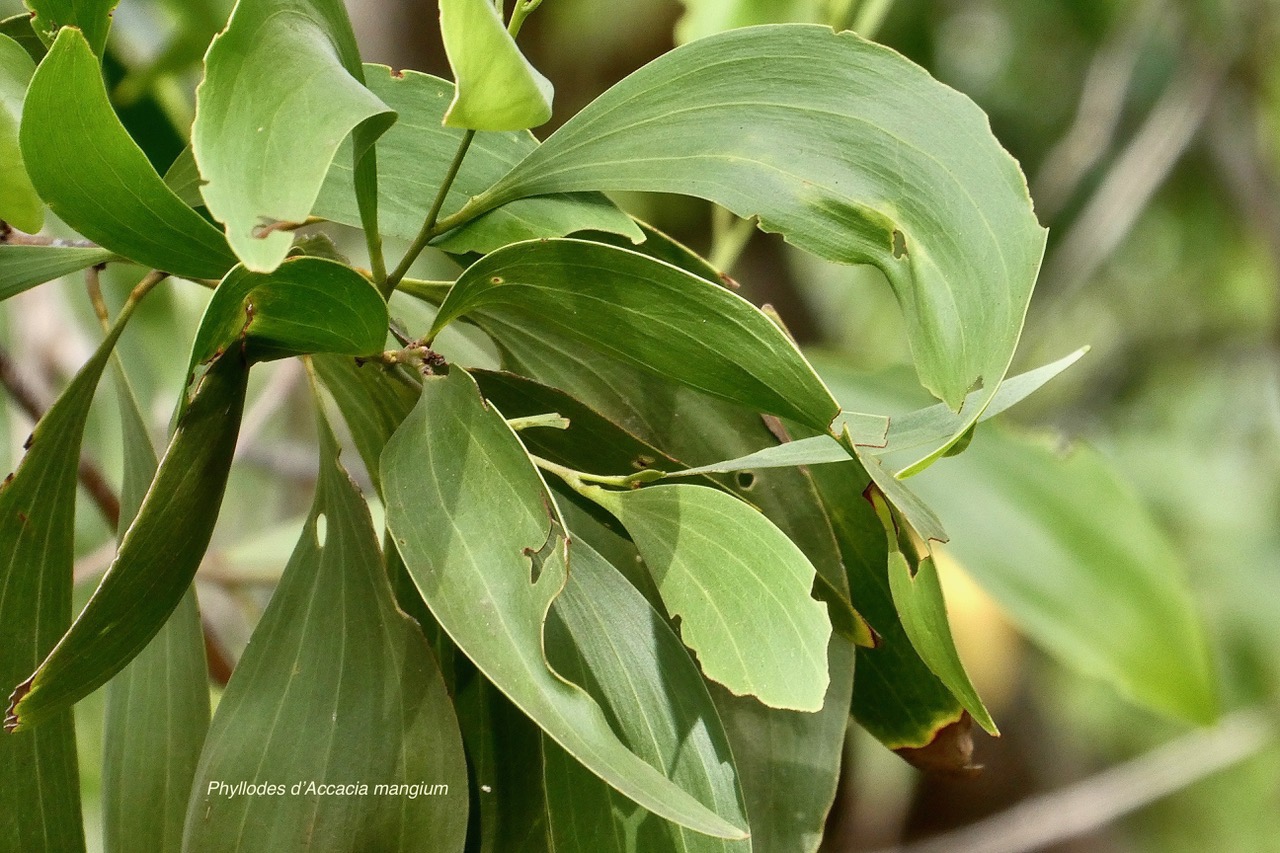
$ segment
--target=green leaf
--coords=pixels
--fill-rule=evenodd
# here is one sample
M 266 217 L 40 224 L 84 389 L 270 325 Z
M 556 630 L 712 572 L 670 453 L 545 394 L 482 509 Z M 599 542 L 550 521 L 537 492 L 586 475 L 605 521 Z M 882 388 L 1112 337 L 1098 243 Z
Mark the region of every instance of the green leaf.
M 857 677 L 854 682 L 851 711 L 858 723 L 887 747 L 897 750 L 922 749 L 935 741 L 941 731 L 960 720 L 963 712 L 958 701 L 921 659 L 906 634 L 892 598 L 887 571 L 888 560 L 887 537 L 869 502 L 862 496 L 870 478 L 853 463 L 833 465 L 812 469 L 812 476 L 832 524 L 847 572 L 851 595 L 878 636 L 876 647 L 857 650 Z
M 247 365 L 234 352 L 214 363 L 202 378 L 191 403 L 182 416 L 156 476 L 136 518 L 123 537 L 118 553 L 95 593 L 71 627 L 30 678 L 17 687 L 11 699 L 7 724 L 25 729 L 59 713 L 110 679 L 138 654 L 160 630 L 186 593 L 212 534 L 235 447 L 248 377 Z
M 445 109 L 454 91 L 452 83 L 414 71 L 395 72 L 385 66 L 368 64 L 364 69 L 370 90 L 399 114 L 399 119 L 378 142 L 380 223 L 383 234 L 410 240 L 418 234 L 458 147 L 464 131 L 442 126 Z M 604 196 L 595 192 L 540 196 L 512 203 L 476 222 L 453 231 L 434 242 L 437 247 L 453 253 L 488 253 L 512 242 L 545 237 L 555 237 L 589 229 L 619 234 L 634 242 L 644 238 L 633 221 Z M 440 214 L 447 216 L 457 211 L 469 198 L 487 189 L 539 145 L 530 132 L 477 133 L 446 198 Z M 347 141 L 333 162 L 312 214 L 355 227 L 361 222 L 355 195 Z
M 446 126 L 491 131 L 521 130 L 542 125 L 552 117 L 553 86 L 523 56 L 490 0 L 440 0 L 440 27 L 446 53 L 457 84 L 457 91 L 444 117 Z
M 721 485 L 756 505 L 807 555 L 822 581 L 815 591 L 827 603 L 835 632 L 828 646 L 830 684 L 822 711 L 813 714 L 770 709 L 751 697 L 735 697 L 713 684 L 712 689 L 730 737 L 753 825 L 752 849 L 784 853 L 813 848 L 821 834 L 840 776 L 843 738 L 853 678 L 851 639 L 870 645 L 870 631 L 853 609 L 840 552 L 810 476 L 799 468 L 751 470 L 720 479 Z M 697 464 L 748 453 L 778 441 L 759 415 L 732 404 L 702 395 L 611 359 L 577 349 L 555 349 L 537 337 L 504 337 L 511 366 L 536 364 L 535 376 L 573 391 L 622 428 L 676 458 Z M 606 533 L 615 565 L 624 566 L 638 558 L 630 543 Z M 580 516 L 569 525 L 580 538 L 602 526 Z M 593 546 L 603 549 L 607 543 L 593 537 Z M 530 443 L 551 440 L 530 434 Z M 651 578 L 633 579 L 638 586 Z
M 26 6 L 32 10 L 32 27 L 45 44 L 53 45 L 62 28 L 73 27 L 82 32 L 94 54 L 100 57 L 104 51 L 111 23 L 112 13 L 120 0 L 25 0 Z
M 885 273 L 907 317 L 910 340 L 923 384 L 955 409 L 978 380 L 993 395 L 1010 362 L 1039 265 L 1046 235 L 1035 219 L 1020 169 L 991 135 L 985 115 L 974 104 L 892 50 L 822 27 L 791 24 L 736 30 L 679 47 L 626 78 L 570 120 L 472 207 L 477 213 L 529 195 L 580 190 L 629 190 L 682 193 L 707 198 L 743 217 L 758 216 L 765 231 L 779 231 L 799 247 L 832 261 L 873 264 Z
M 104 848 L 110 853 L 180 849 L 188 796 L 209 722 L 210 706 L 204 639 L 194 588 L 189 588 L 173 614 L 145 649 L 106 686 L 102 796 Z M 117 358 L 115 366 L 124 444 L 124 481 L 121 492 L 121 532 L 132 522 L 156 471 L 157 460 L 133 392 Z
M 0 245 L 0 300 L 8 298 L 37 285 L 114 259 L 115 255 L 107 250 L 92 248 L 32 245 Z
M 249 364 L 303 354 L 326 353 L 367 356 L 380 352 L 385 345 L 388 321 L 386 303 L 371 282 L 347 266 L 321 258 L 299 257 L 284 262 L 273 273 L 256 273 L 236 266 L 216 288 L 203 317 L 193 345 L 191 367 L 208 362 L 237 346 Z
M 471 377 L 455 367 L 447 377 L 426 377 L 419 403 L 388 444 L 382 458 L 382 477 L 389 526 L 410 574 L 437 620 L 480 670 L 547 733 L 611 786 L 655 813 L 696 830 L 720 837 L 745 837 L 745 830 L 720 816 L 627 749 L 615 735 L 599 706 L 581 689 L 557 677 L 543 656 L 543 620 L 567 578 L 568 543 L 561 523 L 539 474 L 501 415 L 485 405 Z
M 921 558 L 913 571 L 906 557 L 893 540 L 888 555 L 888 574 L 891 594 L 905 632 L 920 657 L 978 723 L 992 735 L 999 735 L 996 726 L 977 694 L 959 657 L 950 629 L 942 589 L 932 557 Z
M 888 575 L 891 595 L 907 637 L 925 663 L 980 725 L 992 735 L 999 735 L 994 722 L 978 696 L 960 659 L 950 628 L 942 589 L 931 554 L 911 555 L 910 563 L 900 544 L 901 539 L 909 538 L 909 533 L 900 530 L 883 494 L 873 490 L 868 496 L 885 530 L 888 541 Z
M 185 848 L 206 851 L 311 850 L 462 851 L 468 815 L 466 764 L 458 724 L 438 666 L 418 625 L 396 608 L 367 505 L 340 465 L 336 440 L 320 415 L 321 466 L 316 498 L 297 546 L 218 707 L 196 777 L 188 814 Z M 219 784 L 241 782 L 282 786 L 276 796 L 228 796 Z M 344 794 L 306 789 L 307 783 L 363 786 Z M 406 786 L 393 794 L 377 786 Z M 415 795 L 408 786 L 427 785 Z
M 110 354 L 124 326 L 120 320 L 39 423 L 28 442 L 28 451 L 14 476 L 0 487 L 0 551 L 7 556 L 0 571 L 0 621 L 7 639 L 0 660 L 0 684 L 11 687 L 38 665 L 71 623 L 76 487 L 81 441 L 93 396 Z M 6 718 L 0 751 L 0 850 L 84 850 L 74 726 L 70 709 L 66 706 L 49 715 L 47 724 L 34 731 L 15 731 L 11 720 Z
M 456 702 L 472 770 L 472 776 L 479 806 L 479 853 L 553 853 L 549 845 L 545 796 L 542 780 L 543 767 L 542 748 L 543 738 L 537 726 L 482 676 L 476 676 L 458 693 Z
M 547 655 L 555 670 L 575 684 L 583 685 L 600 703 L 624 743 L 652 765 L 665 768 L 675 782 L 735 822 L 746 826 L 747 818 L 727 738 L 701 675 L 668 624 L 607 560 L 576 538 L 572 552 L 573 568 L 565 588 L 552 607 L 546 630 Z M 626 852 L 630 849 L 686 851 L 750 851 L 751 843 L 712 838 L 661 820 L 645 820 L 649 814 L 607 787 L 548 739 L 544 746 L 548 822 L 555 851 Z M 621 846 L 630 826 L 638 827 L 638 847 Z M 593 800 L 604 808 L 593 809 Z
M 752 695 L 770 707 L 813 712 L 820 709 L 828 686 L 826 647 L 832 628 L 824 605 L 809 597 L 816 571 L 798 547 L 757 510 L 718 490 L 690 485 L 661 485 L 625 492 L 607 491 L 598 487 L 584 487 L 581 491 L 617 517 L 635 542 L 671 615 L 681 618 L 682 640 L 697 653 L 704 675 L 738 695 Z
M 830 682 L 821 711 L 809 713 L 771 709 L 748 697 L 736 697 L 712 684 L 712 691 L 729 736 L 751 817 L 753 853 L 816 853 L 821 842 L 840 781 L 850 698 L 854 683 L 855 646 L 849 639 L 834 633 L 827 648 Z
M 1217 702 L 1202 623 L 1188 588 L 1182 562 L 1166 534 L 1153 522 L 1147 509 L 1099 453 L 1081 445 L 1064 454 L 1050 440 L 997 429 L 981 430 L 965 453 L 912 481 L 920 492 L 944 512 L 955 535 L 950 547 L 977 582 L 990 592 L 1027 636 L 1063 663 L 1088 676 L 1102 680 L 1138 702 L 1162 713 L 1207 725 L 1217 715 Z
M 358 364 L 354 359 L 329 355 L 318 355 L 312 362 L 321 381 L 332 395 L 352 436 L 353 442 L 365 465 L 376 491 L 381 495 L 380 457 L 387 442 L 415 405 L 420 395 L 420 389 L 408 379 L 381 365 L 372 363 Z
M 23 155 L 32 183 L 59 218 L 97 244 L 141 264 L 186 278 L 220 278 L 236 261 L 218 231 L 172 193 L 130 137 L 111 108 L 96 57 L 78 29 L 63 29 L 32 79 L 25 105 L 20 137 Z
M 882 448 L 870 451 L 878 456 L 926 445 L 935 445 L 948 442 L 972 419 L 968 416 L 974 407 L 981 404 L 985 392 L 977 391 L 968 395 L 959 413 L 952 412 L 944 403 L 891 418 L 886 442 Z M 1086 346 L 1054 362 L 1005 380 L 977 419 L 981 423 L 1002 413 L 1028 397 L 1077 361 L 1090 349 Z M 916 462 L 897 473 L 899 477 L 911 476 L 923 468 Z
M 852 458 L 844 446 L 831 436 L 820 435 L 779 444 L 735 459 L 675 472 L 669 476 L 687 476 L 712 473 L 726 473 L 751 470 L 758 468 L 772 468 L 829 463 L 847 462 Z M 864 442 L 869 439 L 874 440 L 877 433 L 884 440 L 884 431 L 872 428 L 854 440 Z M 870 420 L 863 423 L 873 422 L 887 427 L 889 420 L 878 416 L 859 416 Z
M 0 35 L 0 161 L 6 164 L 0 175 L 0 219 L 28 233 L 37 233 L 43 226 L 43 203 L 30 181 L 23 163 L 19 142 L 23 100 L 36 65 L 24 48 L 8 36 Z
M 206 57 L 206 77 L 197 91 L 197 107 L 191 145 L 205 183 L 201 191 L 211 214 L 225 225 L 227 239 L 247 269 L 270 273 L 285 259 L 292 241 L 290 232 L 270 229 L 275 223 L 303 222 L 309 215 L 342 139 L 354 132 L 354 159 L 358 173 L 374 142 L 396 118 L 393 112 L 363 85 L 363 70 L 345 8 L 339 0 L 245 0 L 237 4 L 226 30 L 214 40 Z M 361 222 L 367 225 L 377 188 L 370 175 L 363 174 L 359 182 L 366 199 Z
M 24 13 L 0 20 L 0 33 L 12 39 L 24 48 L 33 61 L 38 64 L 48 52 L 45 45 L 36 34 L 32 26 L 32 20 L 29 14 Z
M 429 335 L 433 337 L 451 321 L 465 314 L 500 341 L 516 326 L 565 346 L 586 347 L 715 396 L 761 411 L 791 418 L 824 432 L 840 409 L 793 343 L 769 318 L 743 299 L 692 274 L 636 252 L 581 240 L 545 240 L 517 244 L 494 252 L 466 269 L 445 299 Z

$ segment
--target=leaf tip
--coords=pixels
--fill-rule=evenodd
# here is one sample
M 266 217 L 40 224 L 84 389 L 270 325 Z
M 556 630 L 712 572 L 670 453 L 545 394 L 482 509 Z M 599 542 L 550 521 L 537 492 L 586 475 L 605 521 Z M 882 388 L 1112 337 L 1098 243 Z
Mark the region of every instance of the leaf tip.
M 14 689 L 10 697 L 9 704 L 6 710 L 3 726 L 5 732 L 11 734 L 23 729 L 24 725 L 18 714 L 18 707 L 30 692 L 34 675 L 21 683 Z

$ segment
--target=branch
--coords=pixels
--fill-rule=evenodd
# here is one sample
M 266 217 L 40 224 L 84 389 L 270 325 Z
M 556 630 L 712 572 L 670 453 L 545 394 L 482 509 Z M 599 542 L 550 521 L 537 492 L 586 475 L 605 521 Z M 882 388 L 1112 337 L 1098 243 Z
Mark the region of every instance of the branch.
M 1246 709 L 1226 717 L 1213 729 L 1199 730 L 1161 746 L 1141 756 L 1056 791 L 1022 801 L 1007 810 L 957 830 L 920 842 L 876 853 L 964 853 L 981 850 L 985 853 L 1027 853 L 1095 831 L 1118 819 L 1253 756 L 1276 740 L 1275 721 L 1260 709 Z

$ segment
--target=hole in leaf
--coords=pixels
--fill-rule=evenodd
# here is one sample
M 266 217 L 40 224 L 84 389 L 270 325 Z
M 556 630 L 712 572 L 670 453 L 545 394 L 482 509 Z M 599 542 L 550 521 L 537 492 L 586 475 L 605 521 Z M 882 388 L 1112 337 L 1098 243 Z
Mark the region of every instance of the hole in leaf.
M 327 536 L 327 520 L 325 515 L 322 513 L 315 518 L 315 535 L 318 547 L 323 548 L 325 544 Z
M 756 479 L 755 473 L 748 471 L 736 472 L 735 479 L 738 487 L 744 491 L 748 491 L 754 487 Z
M 905 236 L 900 230 L 894 229 L 892 236 L 892 251 L 895 258 L 900 259 L 909 255 Z

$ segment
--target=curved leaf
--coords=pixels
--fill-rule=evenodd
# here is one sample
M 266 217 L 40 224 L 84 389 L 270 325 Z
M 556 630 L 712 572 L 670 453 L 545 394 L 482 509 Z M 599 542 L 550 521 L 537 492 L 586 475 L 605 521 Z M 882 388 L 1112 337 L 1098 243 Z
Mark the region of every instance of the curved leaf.
M 544 730 L 589 769 L 624 794 L 659 815 L 709 835 L 744 838 L 745 830 L 720 816 L 625 747 L 612 730 L 600 707 L 581 689 L 561 679 L 550 668 L 543 654 L 543 624 L 549 607 L 566 582 L 568 541 L 545 486 L 525 451 L 498 412 L 485 406 L 473 379 L 456 367 L 447 377 L 426 377 L 418 405 L 389 441 L 381 461 L 388 525 L 408 570 L 436 619 L 483 673 Z
M 0 487 L 0 553 L 7 555 L 0 567 L 0 623 L 7 639 L 0 660 L 0 684 L 8 688 L 37 666 L 71 624 L 76 486 L 81 441 L 95 390 L 124 323 L 120 321 L 34 429 L 18 471 Z M 4 733 L 0 737 L 0 849 L 77 851 L 84 849 L 74 726 L 70 709 L 64 706 L 36 731 L 14 731 L 13 721 L 6 717 Z
M 20 138 L 24 159 L 33 185 L 58 217 L 95 243 L 136 262 L 183 277 L 220 278 L 236 261 L 218 231 L 167 188 L 140 148 L 132 140 L 112 110 L 96 57 L 78 29 L 64 28 L 32 79 L 25 104 Z
M 813 712 L 821 709 L 829 681 L 825 649 L 832 630 L 826 607 L 809 597 L 816 571 L 796 545 L 763 515 L 736 498 L 714 489 L 690 485 L 658 485 L 622 493 L 586 486 L 582 492 L 615 515 L 629 532 L 648 568 L 671 615 L 680 618 L 682 639 L 696 653 L 704 675 L 738 695 L 751 694 L 770 707 Z
M 59 246 L 24 245 L 0 245 L 0 300 L 8 298 L 39 284 L 112 260 L 116 256 L 111 252 L 103 249 Z
M 106 686 L 102 772 L 103 845 L 107 853 L 128 853 L 180 849 L 188 796 L 209 722 L 210 705 L 204 637 L 194 588 L 189 588 L 175 611 L 148 646 Z M 130 525 L 156 472 L 157 461 L 142 414 L 117 357 L 115 367 L 124 441 L 124 481 L 121 491 L 121 533 Z
M 1012 358 L 1043 250 L 1045 233 L 1034 217 L 1020 168 L 995 140 L 980 108 L 892 50 L 819 26 L 781 25 L 734 30 L 677 48 L 624 79 L 564 125 L 475 205 L 478 212 L 530 195 L 581 190 L 632 190 L 681 193 L 709 199 L 744 217 L 760 216 L 761 226 L 822 257 L 841 262 L 874 264 L 885 273 L 906 315 L 921 382 L 955 409 L 979 380 L 988 395 L 994 393 Z
M 29 83 L 35 69 L 35 63 L 23 47 L 7 36 L 0 34 L 0 161 L 6 165 L 0 172 L 0 219 L 28 233 L 38 232 L 43 226 L 43 203 L 31 183 L 22 160 L 19 139 L 23 103 Z
M 863 493 L 870 479 L 854 462 L 812 469 L 812 476 L 832 524 L 848 574 L 851 594 L 880 640 L 875 647 L 857 650 L 857 677 L 853 685 L 851 712 L 859 724 L 887 747 L 897 750 L 922 748 L 933 742 L 940 732 L 961 719 L 963 711 L 958 701 L 921 659 L 906 634 L 892 598 L 887 572 L 888 552 L 886 532 Z
M 83 33 L 94 54 L 102 56 L 111 24 L 112 13 L 120 0 L 25 0 L 26 6 L 32 10 L 32 27 L 45 44 L 52 45 L 63 27 L 75 27 Z
M 491 0 L 440 0 L 440 27 L 446 53 L 457 83 L 457 92 L 444 117 L 446 126 L 495 131 L 521 130 L 542 125 L 551 118 L 553 87 L 523 56 Z
M 36 670 L 13 692 L 6 725 L 25 729 L 61 711 L 102 685 L 132 660 L 161 629 L 188 589 L 213 531 L 231 463 L 244 402 L 248 369 L 236 353 L 217 360 L 203 377 L 191 403 L 178 422 L 177 428 L 135 521 L 124 534 L 117 555 L 94 594 L 72 626 Z
M 376 195 L 376 178 L 366 172 L 374 161 L 365 159 L 374 141 L 395 119 L 394 113 L 363 85 L 363 70 L 346 11 L 340 0 L 243 0 L 236 6 L 226 30 L 215 39 L 206 56 L 206 77 L 197 90 L 197 110 L 192 132 L 193 153 L 205 183 L 201 191 L 211 214 L 225 225 L 227 239 L 247 269 L 270 273 L 286 258 L 293 235 L 271 228 L 275 223 L 303 222 L 310 213 L 340 143 L 354 131 L 354 159 L 358 173 L 364 160 L 366 173 L 359 175 L 362 223 L 368 225 Z
M 546 630 L 547 654 L 556 671 L 597 698 L 623 741 L 650 764 L 665 768 L 673 780 L 737 823 L 746 824 L 745 804 L 737 780 L 728 739 L 700 673 L 667 623 L 609 562 L 577 538 L 573 545 L 573 568 L 565 588 L 552 607 Z M 665 821 L 644 820 L 649 815 L 595 778 L 549 739 L 543 747 L 549 828 L 554 850 L 629 853 L 630 849 L 700 853 L 704 851 L 751 851 L 750 841 L 732 842 L 695 833 Z M 635 848 L 623 845 L 629 826 L 636 826 Z
M 386 340 L 388 320 L 386 303 L 371 282 L 347 266 L 321 258 L 301 257 L 286 261 L 271 273 L 254 273 L 240 266 L 231 271 L 214 291 L 194 340 L 191 367 L 213 360 L 232 347 L 238 346 L 248 364 L 302 354 L 328 353 L 358 356 L 381 352 Z
M 822 432 L 827 430 L 840 409 L 791 340 L 769 318 L 745 300 L 690 273 L 636 252 L 591 242 L 564 239 L 525 242 L 496 251 L 466 269 L 443 302 L 431 331 L 432 338 L 453 319 L 467 315 L 499 340 L 514 326 L 565 346 L 587 347 L 709 394 L 761 411 L 794 419 Z
M 449 168 L 464 131 L 443 126 L 444 111 L 455 90 L 451 83 L 416 71 L 393 72 L 386 65 L 364 65 L 368 88 L 400 115 L 397 121 L 378 141 L 380 223 L 383 234 L 410 240 L 417 235 Z M 643 236 L 633 221 L 600 193 L 577 193 L 540 196 L 514 202 L 477 221 L 438 238 L 432 245 L 453 253 L 487 253 L 508 244 L 529 239 L 560 236 L 588 229 L 619 234 L 634 242 Z M 539 144 L 531 133 L 520 131 L 497 133 L 480 132 L 474 137 L 440 212 L 446 216 L 455 212 L 472 196 L 477 195 L 496 182 Z M 346 141 L 330 169 L 312 214 L 355 227 L 361 224 Z
M 339 463 L 337 442 L 320 414 L 321 465 L 316 498 L 293 554 L 217 709 L 190 798 L 184 849 L 207 851 L 434 851 L 460 853 L 465 841 L 468 812 L 466 765 L 457 720 L 437 664 L 419 627 L 396 607 L 367 505 Z M 279 785 L 278 796 L 234 796 L 222 788 L 242 781 L 254 785 Z M 307 789 L 306 784 L 354 786 L 345 793 Z

